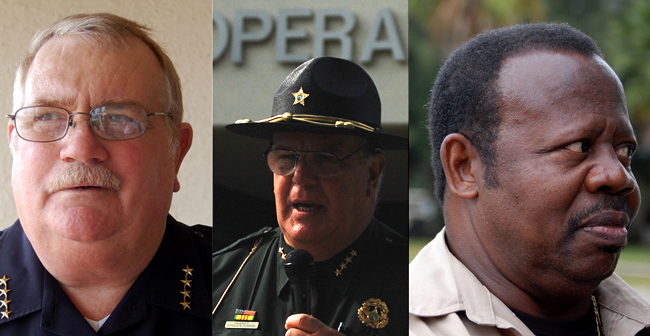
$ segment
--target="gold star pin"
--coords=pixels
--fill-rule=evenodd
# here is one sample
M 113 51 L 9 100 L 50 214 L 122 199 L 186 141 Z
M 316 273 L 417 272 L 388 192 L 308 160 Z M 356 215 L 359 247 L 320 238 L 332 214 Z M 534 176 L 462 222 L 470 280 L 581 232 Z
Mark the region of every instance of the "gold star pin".
M 342 274 L 341 270 L 337 269 L 336 270 L 335 272 L 336 276 L 340 276 Z
M 0 289 L 0 296 L 4 296 L 6 297 L 8 292 L 12 290 L 9 289 Z
M 302 87 L 301 87 L 299 91 L 291 94 L 293 95 L 295 99 L 293 105 L 298 104 L 305 106 L 304 100 L 310 95 L 305 93 L 304 94 Z
M 184 301 L 179 303 L 183 306 L 183 310 L 188 309 L 190 309 L 191 311 L 190 302 L 186 302 Z
M 9 303 L 13 300 L 9 300 L 5 299 L 6 300 L 0 300 L 0 307 L 1 309 L 4 305 L 4 307 L 8 308 L 8 303 Z
M 345 258 L 346 263 L 350 263 L 352 258 L 353 257 L 349 256 Z
M 186 268 L 185 269 L 181 269 L 189 275 L 194 275 L 191 272 L 193 269 L 186 265 Z
M 284 249 L 283 247 L 279 247 L 278 251 L 279 255 L 280 253 L 281 259 L 286 261 L 286 254 L 284 253 Z
M 350 255 L 353 256 L 357 256 L 357 251 L 355 250 L 351 250 Z
M 190 293 L 190 291 L 184 290 L 179 293 L 183 294 L 184 300 L 186 297 L 191 298 Z
M 189 280 L 184 279 L 180 280 L 180 281 L 189 287 L 191 287 L 190 282 L 192 282 L 192 280 Z
M 9 278 L 7 278 L 5 274 L 1 279 L 0 277 L 0 285 L 5 285 L 5 286 L 7 285 L 7 281 L 11 279 Z
M 2 315 L 1 319 L 2 318 L 5 318 L 5 316 L 8 320 L 9 318 L 9 314 L 12 312 L 7 310 L 5 311 L 0 312 Z

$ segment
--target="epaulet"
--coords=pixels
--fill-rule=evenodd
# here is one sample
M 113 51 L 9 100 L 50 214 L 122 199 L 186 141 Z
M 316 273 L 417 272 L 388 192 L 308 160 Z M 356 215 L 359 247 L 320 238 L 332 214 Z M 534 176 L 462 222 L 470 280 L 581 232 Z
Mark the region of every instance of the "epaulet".
M 193 234 L 193 238 L 196 242 L 202 246 L 206 247 L 206 246 L 211 248 L 212 244 L 212 227 L 204 225 L 197 225 L 189 226 L 189 228 Z
M 379 235 L 381 241 L 390 245 L 401 246 L 408 246 L 408 239 L 404 237 L 383 223 L 379 221 Z
M 273 234 L 273 228 L 269 227 L 263 227 L 263 228 L 236 241 L 230 245 L 224 248 L 213 253 L 213 257 L 239 248 L 242 246 L 250 243 L 251 244 L 258 239 Z

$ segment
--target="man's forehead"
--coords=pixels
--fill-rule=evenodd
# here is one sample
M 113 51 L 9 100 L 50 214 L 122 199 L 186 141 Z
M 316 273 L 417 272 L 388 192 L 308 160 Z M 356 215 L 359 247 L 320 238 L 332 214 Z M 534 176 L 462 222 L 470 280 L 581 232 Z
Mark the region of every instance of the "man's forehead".
M 117 48 L 112 43 L 95 38 L 87 39 L 82 36 L 65 35 L 52 38 L 39 49 L 25 77 L 24 104 L 33 105 L 50 105 L 69 107 L 78 99 L 79 89 L 86 88 L 102 95 L 91 95 L 90 105 L 97 106 L 115 103 L 128 103 L 146 105 L 142 100 L 149 97 L 141 95 L 152 87 L 159 87 L 156 93 L 164 90 L 162 78 L 156 79 L 158 73 L 162 77 L 161 68 L 154 54 L 144 42 L 131 37 L 123 42 L 124 48 Z M 136 90 L 125 89 L 125 85 L 135 80 L 134 75 L 139 73 L 139 83 Z M 148 75 L 142 77 L 146 70 Z
M 598 56 L 587 56 L 577 53 L 555 52 L 542 50 L 514 56 L 505 60 L 497 81 L 498 90 L 501 96 L 502 107 L 506 110 L 537 110 L 541 112 L 551 112 L 555 111 L 578 112 L 582 110 L 615 110 L 620 112 L 628 119 L 624 95 L 620 81 L 611 68 Z M 507 113 L 502 117 L 506 120 L 513 116 Z

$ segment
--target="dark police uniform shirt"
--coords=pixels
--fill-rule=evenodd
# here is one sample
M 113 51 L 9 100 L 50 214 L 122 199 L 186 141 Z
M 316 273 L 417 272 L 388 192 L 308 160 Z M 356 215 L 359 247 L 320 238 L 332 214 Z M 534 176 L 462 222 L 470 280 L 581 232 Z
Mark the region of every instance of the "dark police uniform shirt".
M 153 259 L 132 285 L 105 323 L 96 333 L 70 300 L 54 278 L 43 267 L 26 236 L 19 221 L 0 234 L 0 335 L 69 335 L 73 336 L 96 335 L 209 335 L 211 326 L 209 294 L 210 290 L 210 278 L 211 228 L 199 225 L 190 227 L 178 222 L 168 214 L 165 233 L 161 244 Z M 181 291 L 189 291 L 187 298 Z M 183 309 L 188 301 L 190 307 Z
M 407 240 L 374 218 L 368 227 L 354 243 L 327 261 L 315 263 L 316 270 L 312 286 L 317 288 L 311 314 L 336 331 L 342 321 L 344 325 L 343 333 L 347 335 L 406 335 L 408 331 L 408 255 Z M 293 249 L 286 244 L 279 228 L 267 228 L 236 242 L 232 245 L 213 254 L 213 305 L 217 304 L 233 277 L 256 243 L 261 239 L 258 247 L 245 264 L 213 316 L 213 335 L 285 335 L 284 323 L 291 310 L 289 301 L 290 293 L 290 284 L 285 272 L 282 256 Z M 382 328 L 370 327 L 369 317 L 378 322 L 387 317 L 389 322 Z M 364 324 L 359 317 L 359 310 L 366 303 L 362 315 L 369 325 Z

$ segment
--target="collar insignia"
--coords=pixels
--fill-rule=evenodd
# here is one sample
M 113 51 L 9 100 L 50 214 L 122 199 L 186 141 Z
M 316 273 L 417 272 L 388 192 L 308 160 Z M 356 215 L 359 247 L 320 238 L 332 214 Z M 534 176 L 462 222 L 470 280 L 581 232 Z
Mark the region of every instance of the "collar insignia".
M 191 310 L 190 303 L 187 299 L 187 298 L 191 298 L 190 293 L 192 291 L 188 290 L 188 287 L 191 287 L 190 282 L 193 281 L 188 279 L 188 275 L 193 275 L 192 273 L 193 269 L 186 265 L 186 269 L 182 269 L 185 273 L 184 279 L 179 280 L 183 283 L 183 291 L 179 292 L 183 295 L 183 301 L 178 303 L 183 307 L 183 310 L 187 309 Z
M 4 298 L 0 301 L 0 309 L 4 308 L 4 311 L 0 311 L 1 317 L 0 315 L 0 319 L 6 318 L 9 319 L 9 315 L 11 312 L 8 307 L 8 305 L 12 300 L 8 300 L 8 293 L 10 290 L 8 287 L 7 282 L 11 279 L 6 277 L 6 275 L 2 275 L 4 276 L 0 279 L 0 286 L 4 286 L 0 289 L 0 298 Z
M 278 252 L 280 255 L 282 260 L 285 261 L 286 261 L 286 254 L 284 253 L 284 249 L 283 247 L 279 247 Z
M 352 262 L 352 258 L 358 255 L 356 250 L 351 250 L 349 254 L 339 266 L 335 271 L 335 273 L 337 277 L 341 275 L 342 275 L 342 271 L 347 268 L 347 265 Z
M 389 321 L 388 314 L 389 311 L 385 302 L 381 301 L 380 299 L 370 298 L 363 303 L 361 308 L 358 309 L 358 316 L 361 322 L 365 325 L 372 328 L 376 329 L 383 328 L 387 325 Z
M 310 95 L 308 94 L 303 92 L 302 86 L 299 91 L 291 94 L 293 95 L 295 99 L 293 105 L 300 104 L 304 106 L 305 106 L 304 100 Z

